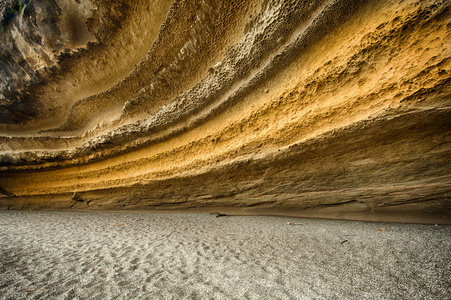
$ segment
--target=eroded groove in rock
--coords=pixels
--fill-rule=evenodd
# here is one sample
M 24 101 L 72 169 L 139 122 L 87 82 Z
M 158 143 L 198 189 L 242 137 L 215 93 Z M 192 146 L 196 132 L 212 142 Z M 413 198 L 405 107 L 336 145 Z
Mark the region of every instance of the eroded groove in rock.
M 244 213 L 286 213 L 339 218 L 450 223 L 451 169 L 451 78 L 451 14 L 449 1 L 357 1 L 335 0 L 301 1 L 279 0 L 226 1 L 216 0 L 178 1 L 87 1 L 56 0 L 51 2 L 12 0 L 1 4 L 2 16 L 0 127 L 0 207 L 4 209 L 212 209 L 219 207 Z M 51 17 L 43 18 L 38 12 L 45 9 Z

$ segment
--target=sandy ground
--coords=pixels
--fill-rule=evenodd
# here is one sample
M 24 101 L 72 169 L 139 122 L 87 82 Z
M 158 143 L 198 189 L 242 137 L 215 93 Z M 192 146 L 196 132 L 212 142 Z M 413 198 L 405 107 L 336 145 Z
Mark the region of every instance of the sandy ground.
M 209 214 L 100 213 L 59 212 L 21 212 L 9 211 L 0 213 L 0 299 L 243 299 L 451 299 L 451 226 L 372 223 L 279 217 L 241 216 L 216 217 Z

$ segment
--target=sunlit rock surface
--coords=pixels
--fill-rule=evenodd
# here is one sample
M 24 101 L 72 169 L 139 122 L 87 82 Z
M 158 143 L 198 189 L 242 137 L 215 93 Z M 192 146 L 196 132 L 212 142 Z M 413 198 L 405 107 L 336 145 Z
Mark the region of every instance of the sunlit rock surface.
M 46 209 L 113 210 L 173 209 L 299 215 L 349 219 L 451 223 L 451 1 L 337 0 L 333 1 L 263 0 L 233 1 L 207 0 L 155 1 L 63 0 L 41 1 L 7 0 L 0 5 L 3 16 L 0 50 L 0 208 L 5 209 Z

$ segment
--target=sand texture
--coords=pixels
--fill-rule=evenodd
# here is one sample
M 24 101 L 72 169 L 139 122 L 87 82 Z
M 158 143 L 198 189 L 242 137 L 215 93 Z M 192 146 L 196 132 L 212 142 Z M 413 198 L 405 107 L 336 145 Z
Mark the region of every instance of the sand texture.
M 421 222 L 451 224 L 451 24 L 451 2 L 444 0 L 248 0 L 91 0 L 19 1 L 25 5 L 14 5 L 8 0 L 0 5 L 0 14 L 8 14 L 8 22 L 2 21 L 4 34 L 0 36 L 0 134 L 0 210 L 138 210 L 210 208 L 221 207 L 300 211 L 325 208 L 323 217 L 346 218 L 351 212 L 365 216 L 380 212 L 384 216 L 417 216 Z
M 235 216 L 216 217 L 209 214 L 96 213 L 66 212 L 11 212 L 0 212 L 0 299 L 246 299 L 449 299 L 451 295 L 451 227 L 446 225 L 412 225 L 279 217 Z

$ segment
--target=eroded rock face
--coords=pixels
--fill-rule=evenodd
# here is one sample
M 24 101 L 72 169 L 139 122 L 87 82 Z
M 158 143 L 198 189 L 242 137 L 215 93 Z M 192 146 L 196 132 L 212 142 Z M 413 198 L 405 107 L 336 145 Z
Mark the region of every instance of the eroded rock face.
M 451 207 L 451 80 L 451 3 L 447 1 L 307 1 L 273 0 L 229 1 L 212 0 L 160 1 L 55 0 L 23 2 L 3 32 L 1 48 L 0 149 L 0 207 L 8 209 L 214 209 L 220 208 L 236 213 L 255 212 L 295 214 L 338 218 L 449 223 Z
M 0 50 L 2 54 L 0 80 L 0 102 L 2 106 L 0 112 L 0 119 L 3 124 L 25 124 L 36 118 L 41 118 L 39 111 L 45 104 L 29 95 L 27 88 L 30 83 L 45 83 L 45 79 L 52 70 L 56 70 L 58 60 L 62 59 L 64 54 L 79 47 L 85 46 L 89 41 L 95 41 L 95 37 L 89 32 L 86 22 L 91 14 L 94 7 L 89 0 L 82 0 L 78 1 L 68 0 L 48 1 L 10 0 L 2 3 L 2 32 Z

